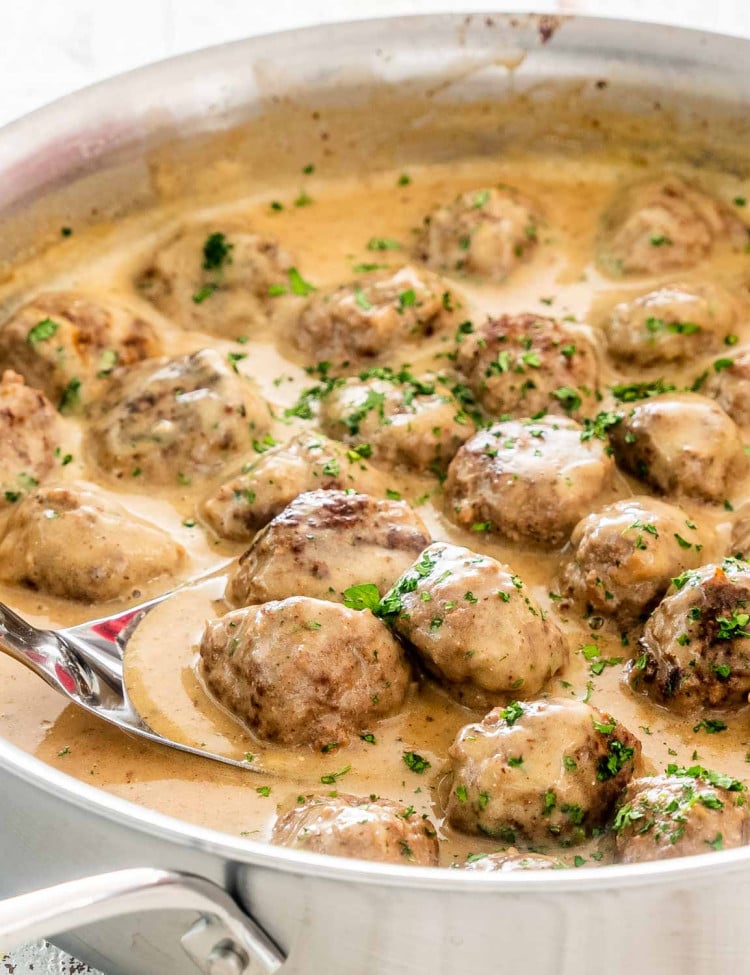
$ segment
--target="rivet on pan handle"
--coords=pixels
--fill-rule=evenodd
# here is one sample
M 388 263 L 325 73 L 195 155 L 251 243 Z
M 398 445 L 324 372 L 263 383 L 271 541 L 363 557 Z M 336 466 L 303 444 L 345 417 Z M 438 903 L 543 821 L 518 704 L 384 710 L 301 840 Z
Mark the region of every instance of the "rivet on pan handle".
M 117 871 L 58 885 L 0 901 L 0 943 L 5 951 L 23 943 L 43 937 L 47 938 L 86 925 L 137 912 L 157 912 L 173 910 L 192 910 L 202 915 L 181 938 L 183 949 L 205 975 L 273 975 L 281 969 L 286 957 L 262 930 L 223 889 L 209 881 L 193 875 L 149 868 L 137 868 Z

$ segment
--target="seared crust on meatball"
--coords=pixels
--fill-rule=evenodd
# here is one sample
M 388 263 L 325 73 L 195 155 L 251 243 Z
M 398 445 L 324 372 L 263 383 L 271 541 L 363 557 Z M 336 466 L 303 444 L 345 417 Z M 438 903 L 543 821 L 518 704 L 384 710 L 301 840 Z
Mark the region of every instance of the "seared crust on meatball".
M 572 550 L 561 571 L 562 592 L 596 613 L 613 616 L 622 624 L 629 624 L 650 611 L 669 588 L 672 578 L 686 570 L 698 567 L 705 557 L 701 555 L 708 537 L 682 509 L 646 496 L 639 496 L 616 502 L 590 514 L 575 526 L 570 541 Z
M 0 540 L 0 579 L 52 595 L 88 603 L 101 602 L 134 595 L 145 584 L 163 575 L 174 575 L 186 562 L 186 552 L 160 528 L 128 512 L 108 495 L 88 484 L 50 485 L 39 488 L 15 505 Z
M 635 688 L 644 689 L 659 701 L 677 710 L 694 710 L 704 708 L 737 708 L 746 704 L 750 693 L 750 564 L 733 559 L 725 559 L 722 564 L 709 564 L 683 573 L 674 579 L 672 589 L 649 618 L 640 641 L 641 656 L 630 666 L 629 679 Z
M 22 376 L 10 370 L 5 370 L 0 381 L 0 507 L 15 502 L 32 487 L 45 478 L 53 468 L 55 461 L 55 450 L 59 451 L 60 441 L 63 434 L 62 425 L 53 406 L 41 392 L 25 384 Z
M 439 207 L 426 217 L 416 248 L 418 258 L 436 269 L 502 280 L 521 263 L 529 259 L 536 249 L 541 218 L 535 205 L 511 187 L 481 188 L 461 194 L 452 203 Z
M 457 310 L 464 302 L 456 289 L 431 272 L 406 264 L 397 270 L 375 272 L 332 290 L 315 294 L 308 301 L 294 325 L 292 340 L 301 351 L 314 360 L 361 361 L 375 358 L 389 351 L 393 345 L 407 341 L 416 342 L 442 331 L 457 320 Z
M 100 395 L 110 373 L 118 366 L 131 366 L 145 359 L 162 354 L 162 344 L 154 326 L 115 301 L 68 291 L 50 291 L 41 293 L 17 311 L 0 329 L 0 365 L 11 368 L 22 374 L 31 386 L 39 388 L 64 412 L 75 412 L 79 406 Z
M 667 284 L 629 301 L 621 302 L 615 306 L 604 327 L 609 352 L 615 359 L 646 365 L 662 362 L 678 362 L 720 349 L 723 340 L 738 320 L 739 312 L 736 300 L 723 287 L 707 281 L 703 282 Z
M 231 605 L 240 606 L 300 595 L 341 602 L 345 590 L 357 583 L 368 582 L 376 585 L 382 595 L 429 543 L 429 535 L 421 519 L 404 501 L 378 500 L 366 495 L 334 490 L 320 490 L 299 495 L 257 535 L 228 580 L 225 598 Z
M 372 730 L 374 722 L 399 710 L 409 689 L 410 675 L 402 650 L 385 625 L 369 612 L 359 612 L 334 603 L 303 597 L 295 597 L 237 610 L 206 624 L 200 647 L 203 677 L 209 690 L 232 714 L 261 739 L 285 745 L 308 745 L 319 747 L 336 742 L 343 746 L 356 734 Z
M 243 222 L 222 220 L 218 224 L 204 220 L 183 225 L 158 245 L 136 277 L 135 285 L 140 293 L 180 327 L 230 337 L 251 333 L 258 325 L 267 322 L 274 298 L 268 289 L 285 284 L 293 261 L 276 240 L 255 233 Z
M 333 796 L 310 797 L 278 818 L 274 826 L 271 840 L 274 844 L 317 853 L 388 863 L 437 866 L 439 857 L 437 833 L 431 821 L 418 815 L 400 803 L 387 799 L 358 797 L 339 793 Z
M 506 851 L 489 854 L 473 854 L 468 858 L 466 863 L 462 865 L 463 869 L 471 870 L 475 872 L 510 872 L 535 870 L 564 869 L 564 864 L 556 858 L 540 854 L 528 852 L 522 852 L 510 846 Z
M 532 844 L 555 841 L 565 846 L 578 843 L 606 824 L 616 800 L 640 762 L 640 742 L 613 718 L 580 700 L 552 699 L 494 709 L 480 722 L 467 725 L 459 733 L 449 751 L 453 774 L 447 812 L 451 825 L 464 832 L 488 836 L 514 845 L 519 841 Z
M 553 547 L 564 541 L 576 523 L 587 513 L 613 478 L 614 464 L 601 441 L 595 438 L 582 439 L 582 428 L 572 420 L 563 417 L 498 423 L 477 433 L 460 448 L 449 467 L 445 488 L 446 508 L 453 520 L 476 531 L 494 531 L 514 541 L 526 539 Z
M 745 346 L 732 351 L 729 355 L 716 360 L 720 367 L 714 366 L 703 388 L 707 396 L 713 397 L 726 413 L 740 426 L 750 426 L 750 347 Z
M 416 379 L 407 371 L 399 373 L 384 369 L 376 371 L 387 378 L 350 379 L 322 399 L 320 420 L 324 430 L 334 438 L 358 445 L 366 444 L 372 447 L 372 456 L 384 464 L 401 465 L 422 472 L 443 473 L 458 449 L 474 432 L 474 424 L 469 416 L 447 390 L 438 390 L 433 381 Z
M 530 595 L 521 579 L 510 567 L 465 548 L 435 542 L 424 550 L 420 558 L 396 583 L 380 604 L 394 630 L 412 645 L 428 670 L 444 681 L 450 693 L 463 703 L 476 708 L 486 708 L 511 698 L 533 696 L 541 690 L 546 681 L 567 662 L 568 649 L 561 631 Z
M 300 433 L 289 440 L 263 453 L 238 475 L 221 486 L 203 505 L 203 513 L 211 526 L 221 537 L 241 541 L 248 540 L 299 495 L 307 491 L 324 490 L 350 490 L 373 495 L 386 495 L 386 483 L 383 476 L 366 461 L 366 452 L 349 449 L 319 433 Z
M 490 318 L 475 331 L 461 336 L 457 350 L 456 367 L 480 403 L 491 416 L 511 415 L 515 417 L 534 416 L 543 412 L 576 416 L 594 407 L 598 383 L 598 361 L 591 334 L 586 328 L 527 313 Z
M 669 495 L 692 497 L 708 501 L 719 501 L 727 496 L 734 481 L 746 471 L 748 463 L 740 433 L 736 425 L 714 400 L 692 393 L 669 393 L 650 398 L 635 405 L 620 423 L 610 428 L 610 438 L 618 464 L 659 491 Z
M 746 787 L 737 780 L 696 766 L 690 769 L 670 769 L 672 774 L 636 779 L 630 782 L 623 795 L 614 822 L 618 860 L 623 863 L 647 862 L 660 859 L 694 855 L 743 846 L 750 840 Z
M 604 270 L 615 275 L 638 273 L 660 274 L 694 265 L 708 256 L 719 245 L 740 249 L 746 245 L 748 238 L 747 228 L 730 207 L 677 176 L 669 175 L 635 184 L 620 193 L 604 217 L 598 260 Z
M 268 430 L 271 420 L 269 408 L 250 379 L 233 371 L 215 350 L 206 349 L 187 355 L 153 360 L 128 369 L 119 370 L 113 375 L 106 395 L 92 407 L 88 443 L 89 451 L 100 467 L 112 476 L 159 484 L 189 483 L 193 478 L 210 476 L 250 448 L 254 439 L 259 438 Z

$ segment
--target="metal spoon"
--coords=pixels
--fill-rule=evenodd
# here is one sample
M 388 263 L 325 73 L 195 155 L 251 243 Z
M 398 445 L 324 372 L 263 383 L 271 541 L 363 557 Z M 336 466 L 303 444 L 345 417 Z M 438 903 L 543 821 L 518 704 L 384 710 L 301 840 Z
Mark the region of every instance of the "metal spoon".
M 29 668 L 49 685 L 78 706 L 126 732 L 187 753 L 248 770 L 269 773 L 257 766 L 180 743 L 157 734 L 144 723 L 128 699 L 123 680 L 123 651 L 132 632 L 152 608 L 174 594 L 170 592 L 117 614 L 58 631 L 40 629 L 33 626 L 4 604 L 0 603 L 0 649 Z

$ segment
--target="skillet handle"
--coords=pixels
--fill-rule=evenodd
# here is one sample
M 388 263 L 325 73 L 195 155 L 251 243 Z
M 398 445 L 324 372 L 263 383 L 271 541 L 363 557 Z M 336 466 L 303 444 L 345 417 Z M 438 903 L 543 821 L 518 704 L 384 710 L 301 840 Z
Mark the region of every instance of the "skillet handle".
M 186 953 L 205 975 L 273 975 L 281 969 L 286 957 L 262 930 L 223 889 L 209 881 L 193 875 L 149 868 L 135 868 L 108 873 L 54 886 L 0 901 L 0 944 L 5 951 L 25 942 L 43 937 L 48 938 L 78 927 L 138 912 L 177 910 L 194 910 L 202 915 L 182 936 L 181 942 Z

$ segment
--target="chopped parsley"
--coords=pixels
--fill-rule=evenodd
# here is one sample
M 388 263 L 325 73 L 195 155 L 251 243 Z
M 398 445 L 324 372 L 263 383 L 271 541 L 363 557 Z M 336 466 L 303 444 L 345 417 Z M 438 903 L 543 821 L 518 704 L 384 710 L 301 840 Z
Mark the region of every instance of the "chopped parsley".
M 203 270 L 219 270 L 232 262 L 231 254 L 234 245 L 227 242 L 226 234 L 219 232 L 215 232 L 210 234 L 206 239 L 203 246 Z
M 431 763 L 416 752 L 412 751 L 405 751 L 402 756 L 404 762 L 409 769 L 417 774 L 422 774 L 431 767 Z
M 58 323 L 49 318 L 45 318 L 32 327 L 27 334 L 27 341 L 30 345 L 34 345 L 41 341 L 44 341 L 52 337 L 60 327 Z
M 367 609 L 374 613 L 377 610 L 380 603 L 380 596 L 378 588 L 375 584 L 369 583 L 350 586 L 343 593 L 343 604 L 348 608 L 360 611 Z

